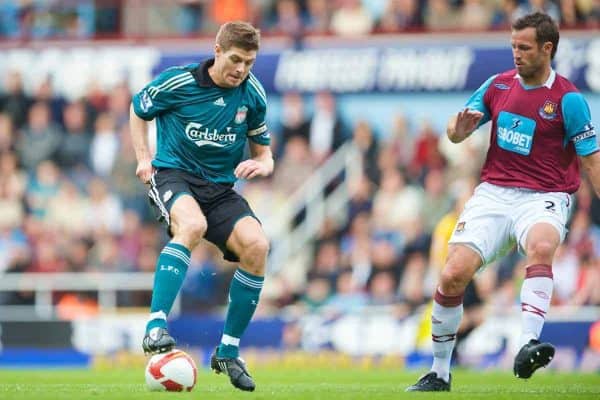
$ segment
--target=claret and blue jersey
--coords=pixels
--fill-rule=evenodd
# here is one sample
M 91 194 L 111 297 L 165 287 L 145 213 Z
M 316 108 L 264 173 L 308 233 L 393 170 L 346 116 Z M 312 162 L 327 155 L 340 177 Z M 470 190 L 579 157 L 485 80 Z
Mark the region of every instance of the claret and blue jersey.
M 184 170 L 213 182 L 230 184 L 236 180 L 233 171 L 242 160 L 247 140 L 263 145 L 269 145 L 270 139 L 265 120 L 267 101 L 264 89 L 252 72 L 240 86 L 233 88 L 222 88 L 215 85 L 208 73 L 208 69 L 215 61 L 209 60 L 202 64 L 192 64 L 181 67 L 173 67 L 166 70 L 134 96 L 132 102 L 136 115 L 145 120 L 156 119 L 157 135 L 157 152 L 152 163 L 154 167 L 172 168 Z
M 468 100 L 466 107 L 484 113 L 480 125 L 492 120 L 491 139 L 486 161 L 482 169 L 482 180 L 501 186 L 519 187 L 548 192 L 575 192 L 579 186 L 580 178 L 577 156 L 587 156 L 599 150 L 587 102 L 570 81 L 552 71 L 547 81 L 539 87 L 529 87 L 524 85 L 514 69 L 491 77 Z

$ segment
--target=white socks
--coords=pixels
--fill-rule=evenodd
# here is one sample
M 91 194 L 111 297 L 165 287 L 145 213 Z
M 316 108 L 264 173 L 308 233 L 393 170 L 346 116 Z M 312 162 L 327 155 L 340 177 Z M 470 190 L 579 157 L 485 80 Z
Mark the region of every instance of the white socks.
M 520 341 L 520 347 L 527 343 L 532 339 L 538 339 L 540 335 L 545 320 L 545 316 L 549 308 L 553 290 L 553 276 L 551 266 L 543 264 L 535 264 L 527 267 L 525 279 L 522 285 L 520 296 L 521 301 L 522 319 L 522 331 Z
M 438 287 L 434 297 L 431 322 L 432 322 L 432 331 L 433 353 L 434 358 L 431 370 L 437 373 L 438 377 L 443 379 L 447 382 L 449 381 L 450 365 L 452 353 L 456 340 L 456 336 L 463 314 L 463 295 L 453 296 L 447 296 L 441 293 Z

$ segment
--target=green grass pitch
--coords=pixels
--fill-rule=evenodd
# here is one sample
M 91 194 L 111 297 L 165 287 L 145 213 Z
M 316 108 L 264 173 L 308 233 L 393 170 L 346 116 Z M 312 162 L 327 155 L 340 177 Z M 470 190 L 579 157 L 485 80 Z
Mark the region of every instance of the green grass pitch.
M 418 378 L 419 372 L 390 369 L 308 369 L 286 368 L 282 369 L 260 368 L 252 371 L 257 383 L 257 390 L 252 393 L 240 392 L 233 388 L 226 377 L 214 374 L 204 369 L 200 370 L 197 385 L 191 393 L 160 393 L 147 391 L 144 383 L 143 368 L 109 370 L 50 370 L 0 369 L 0 399 L 5 400 L 95 399 L 100 400 L 124 399 L 128 400 L 147 399 L 243 399 L 295 400 L 312 399 L 334 400 L 369 399 L 511 399 L 600 399 L 600 374 L 571 374 L 542 371 L 527 381 L 519 380 L 504 372 L 480 372 L 461 370 L 455 371 L 452 393 L 405 393 L 404 389 Z

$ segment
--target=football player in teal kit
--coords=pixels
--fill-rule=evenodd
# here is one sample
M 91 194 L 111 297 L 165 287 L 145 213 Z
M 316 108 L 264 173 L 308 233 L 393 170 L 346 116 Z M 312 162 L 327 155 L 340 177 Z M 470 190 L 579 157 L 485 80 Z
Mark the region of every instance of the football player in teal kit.
M 514 362 L 514 375 L 527 380 L 538 368 L 548 365 L 554 355 L 554 346 L 539 341 L 545 317 L 550 305 L 553 288 L 552 262 L 556 249 L 565 237 L 567 221 L 572 203 L 570 196 L 580 185 L 579 162 L 583 166 L 596 192 L 600 194 L 600 154 L 587 102 L 572 83 L 554 71 L 551 65 L 560 38 L 556 23 L 546 14 L 534 13 L 521 18 L 513 23 L 511 41 L 515 69 L 491 77 L 469 98 L 465 109 L 449 120 L 447 133 L 452 142 L 459 143 L 485 122 L 491 121 L 491 136 L 490 145 L 481 175 L 481 181 L 460 217 L 450 241 L 449 253 L 434 299 L 432 317 L 433 367 L 409 391 L 450 391 L 450 360 L 462 314 L 462 299 L 465 288 L 477 270 L 493 260 L 515 244 L 526 255 L 527 267 L 520 294 L 522 327 L 519 350 Z
M 218 246 L 227 260 L 239 262 L 230 286 L 229 297 L 230 301 L 221 341 L 211 358 L 211 368 L 217 372 L 227 374 L 235 387 L 248 391 L 254 390 L 255 384 L 238 353 L 240 340 L 255 311 L 263 283 L 269 243 L 259 222 L 246 201 L 231 188 L 236 180 L 271 175 L 274 165 L 265 118 L 267 102 L 264 88 L 250 71 L 255 61 L 260 42 L 260 32 L 246 22 L 230 22 L 222 25 L 216 37 L 214 57 L 202 63 L 170 68 L 163 72 L 133 97 L 130 115 L 130 128 L 138 163 L 136 174 L 143 182 L 150 184 L 149 196 L 167 225 L 172 239 L 162 250 L 157 261 L 150 314 L 143 343 L 144 352 L 152 354 L 170 351 L 175 345 L 175 339 L 168 333 L 166 320 L 184 279 L 189 264 L 191 251 L 204 238 Z M 157 130 L 157 148 L 154 157 L 150 152 L 147 139 L 147 121 L 155 119 Z M 244 149 L 248 143 L 251 158 L 243 160 Z

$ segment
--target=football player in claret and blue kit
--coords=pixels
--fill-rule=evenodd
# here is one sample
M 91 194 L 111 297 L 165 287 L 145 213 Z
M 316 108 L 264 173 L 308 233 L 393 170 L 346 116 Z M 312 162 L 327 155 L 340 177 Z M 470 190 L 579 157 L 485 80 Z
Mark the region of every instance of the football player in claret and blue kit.
M 230 284 L 228 309 L 221 341 L 211 358 L 211 367 L 215 372 L 227 374 L 233 386 L 246 391 L 254 391 L 255 384 L 239 354 L 240 340 L 256 309 L 263 284 L 269 243 L 257 218 L 244 198 L 231 188 L 237 179 L 248 179 L 271 174 L 274 166 L 269 134 L 265 120 L 267 101 L 264 87 L 250 71 L 255 62 L 260 42 L 260 32 L 246 22 L 229 22 L 222 25 L 216 37 L 214 57 L 202 63 L 170 68 L 163 72 L 133 97 L 130 115 L 130 129 L 138 163 L 136 174 L 142 181 L 150 185 L 149 196 L 168 228 L 171 240 L 162 250 L 157 260 L 150 314 L 142 345 L 145 352 L 151 354 L 169 352 L 175 345 L 175 340 L 168 332 L 167 317 L 183 282 L 190 260 L 190 253 L 203 238 L 219 247 L 227 260 L 240 263 Z M 147 123 L 156 120 L 157 140 L 156 155 L 151 155 L 147 138 Z M 251 158 L 243 160 L 244 151 L 248 144 Z
M 570 81 L 553 70 L 550 64 L 557 50 L 559 35 L 557 24 L 546 14 L 533 13 L 516 20 L 512 26 L 511 43 L 515 69 L 492 76 L 469 98 L 466 108 L 448 120 L 447 135 L 454 144 L 461 142 L 484 123 L 491 121 L 491 138 L 486 160 L 481 172 L 481 183 L 475 190 L 460 216 L 449 242 L 449 253 L 433 300 L 432 323 L 433 364 L 431 370 L 406 391 L 449 391 L 451 387 L 450 361 L 463 311 L 463 296 L 465 288 L 476 272 L 515 245 L 526 257 L 527 266 L 520 294 L 521 320 L 520 351 L 516 354 L 513 369 L 516 378 L 529 379 L 536 369 L 546 366 L 554 356 L 554 347 L 549 343 L 540 342 L 540 336 L 551 301 L 553 286 L 552 262 L 556 249 L 566 236 L 566 225 L 572 206 L 571 196 L 580 186 L 580 164 L 586 173 L 596 193 L 600 193 L 600 154 L 588 104 L 582 95 Z

